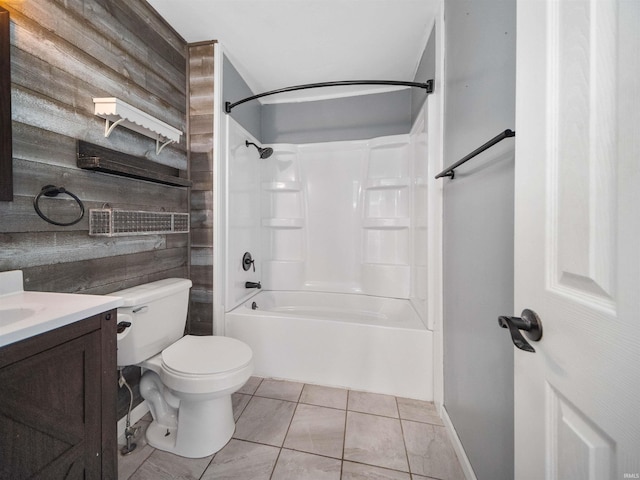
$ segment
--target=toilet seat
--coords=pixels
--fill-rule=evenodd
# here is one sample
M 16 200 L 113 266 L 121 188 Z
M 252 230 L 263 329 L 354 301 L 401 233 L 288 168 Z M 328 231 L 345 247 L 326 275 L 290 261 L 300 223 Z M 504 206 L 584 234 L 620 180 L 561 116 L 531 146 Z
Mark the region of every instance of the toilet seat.
M 242 342 L 233 338 L 218 336 L 197 336 L 187 335 L 165 349 L 160 353 L 160 375 L 164 384 L 168 387 L 178 392 L 197 394 L 220 394 L 223 390 L 240 388 L 248 379 L 253 369 L 253 354 L 250 348 Z
M 244 343 L 232 338 L 220 336 L 199 336 L 187 335 L 182 338 L 162 351 L 162 365 L 164 369 L 178 375 L 214 375 L 226 373 L 242 368 L 251 362 L 252 356 L 252 350 Z

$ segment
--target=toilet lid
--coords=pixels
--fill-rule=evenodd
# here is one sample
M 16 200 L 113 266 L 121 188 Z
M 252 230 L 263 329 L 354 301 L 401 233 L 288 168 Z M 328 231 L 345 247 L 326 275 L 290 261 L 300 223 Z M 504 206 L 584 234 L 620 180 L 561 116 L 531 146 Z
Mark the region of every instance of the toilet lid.
M 252 351 L 247 345 L 240 341 L 232 338 L 220 336 L 197 336 L 187 335 L 165 349 L 162 353 L 162 362 L 165 367 L 175 372 L 189 375 L 208 375 L 224 373 L 244 367 L 252 361 Z

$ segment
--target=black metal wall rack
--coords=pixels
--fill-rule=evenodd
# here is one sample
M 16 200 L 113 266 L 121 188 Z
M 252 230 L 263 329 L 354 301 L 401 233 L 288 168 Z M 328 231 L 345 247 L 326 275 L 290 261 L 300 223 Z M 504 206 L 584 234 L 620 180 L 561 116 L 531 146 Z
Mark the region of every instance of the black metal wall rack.
M 472 158 L 476 156 L 494 145 L 507 138 L 515 136 L 515 132 L 509 129 L 507 129 L 464 157 L 460 160 L 440 172 L 435 178 L 450 177 L 452 180 L 455 176 L 454 170 Z

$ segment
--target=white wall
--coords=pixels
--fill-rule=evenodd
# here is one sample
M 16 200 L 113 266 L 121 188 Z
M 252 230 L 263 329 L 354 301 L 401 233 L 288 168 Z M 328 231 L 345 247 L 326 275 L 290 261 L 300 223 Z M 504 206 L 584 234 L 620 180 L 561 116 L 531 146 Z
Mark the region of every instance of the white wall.
M 245 282 L 259 282 L 261 278 L 261 265 L 260 256 L 261 248 L 260 207 L 260 177 L 261 161 L 257 149 L 252 146 L 247 147 L 245 141 L 256 142 L 255 138 L 230 117 L 226 117 L 228 121 L 227 135 L 226 170 L 227 174 L 225 187 L 226 195 L 226 210 L 225 214 L 226 224 L 226 251 L 224 256 L 226 277 L 225 286 L 225 310 L 229 311 L 256 293 L 258 289 L 246 289 Z M 242 259 L 245 252 L 250 252 L 255 259 L 255 273 L 251 267 L 248 271 L 243 270 Z
M 478 480 L 513 479 L 513 347 L 509 337 L 497 324 L 498 315 L 513 315 L 513 250 L 514 139 L 507 139 L 473 159 L 457 170 L 455 180 L 441 179 L 444 196 L 444 397 L 446 409 Z M 507 128 L 515 128 L 515 68 L 516 0 L 455 0 L 445 2 L 446 79 L 444 163 L 447 167 Z

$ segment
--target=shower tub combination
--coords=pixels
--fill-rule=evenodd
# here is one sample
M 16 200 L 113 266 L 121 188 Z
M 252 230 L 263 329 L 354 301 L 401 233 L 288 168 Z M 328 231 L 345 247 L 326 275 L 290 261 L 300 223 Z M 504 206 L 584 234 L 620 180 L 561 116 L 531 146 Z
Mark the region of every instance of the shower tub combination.
M 224 334 L 247 343 L 254 352 L 255 375 L 426 400 L 433 400 L 433 337 L 427 313 L 428 229 L 426 115 L 425 110 L 410 133 L 359 140 L 295 144 L 275 143 L 267 150 L 232 118 L 228 119 L 224 223 L 225 238 L 220 263 L 224 265 L 224 301 L 218 306 L 230 309 L 224 315 Z M 253 254 L 251 268 L 242 260 L 247 252 Z M 261 281 L 264 291 L 247 290 Z
M 226 314 L 226 335 L 236 338 L 248 344 L 254 352 L 255 375 L 399 396 L 424 400 L 433 400 L 432 332 L 426 328 L 408 300 L 352 294 L 310 292 L 262 291 Z

